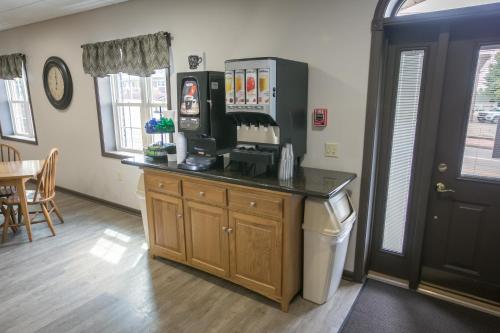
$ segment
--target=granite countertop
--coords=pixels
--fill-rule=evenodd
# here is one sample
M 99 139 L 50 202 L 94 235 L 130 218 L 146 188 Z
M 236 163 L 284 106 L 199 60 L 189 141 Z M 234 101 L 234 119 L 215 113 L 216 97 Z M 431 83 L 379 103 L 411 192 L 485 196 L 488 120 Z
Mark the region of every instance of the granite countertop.
M 216 180 L 241 185 L 283 192 L 293 193 L 302 195 L 327 199 L 334 195 L 341 190 L 355 178 L 357 174 L 338 171 L 301 167 L 297 168 L 293 179 L 285 181 L 280 181 L 277 176 L 267 175 L 263 175 L 255 177 L 245 176 L 240 172 L 227 169 L 217 169 L 206 171 L 190 171 L 177 168 L 177 163 L 173 162 L 159 162 L 147 157 L 141 156 L 137 156 L 122 160 L 123 164 L 155 169 L 182 174 L 212 180 Z

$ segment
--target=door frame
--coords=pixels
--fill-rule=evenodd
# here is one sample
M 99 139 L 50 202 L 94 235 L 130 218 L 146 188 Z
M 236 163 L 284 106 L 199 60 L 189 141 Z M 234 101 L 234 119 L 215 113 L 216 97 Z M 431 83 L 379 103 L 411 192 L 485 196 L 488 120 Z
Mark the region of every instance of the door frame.
M 420 124 L 427 123 L 426 135 L 416 139 L 415 154 L 415 159 L 419 159 L 419 167 L 422 171 L 418 184 L 413 186 L 411 195 L 412 215 L 410 219 L 413 226 L 408 232 L 407 238 L 410 246 L 407 250 L 410 257 L 409 276 L 409 286 L 412 290 L 417 288 L 420 280 L 420 265 L 424 238 L 424 234 L 427 212 L 428 194 L 431 187 L 432 170 L 434 161 L 442 93 L 445 75 L 445 67 L 450 36 L 449 31 L 449 22 L 459 19 L 468 18 L 500 17 L 500 3 L 428 13 L 397 17 L 393 15 L 405 0 L 379 0 L 375 12 L 371 27 L 372 31 L 365 126 L 358 227 L 355 254 L 354 281 L 363 282 L 367 274 L 370 255 L 370 248 L 373 235 L 373 225 L 375 214 L 375 203 L 377 199 L 377 185 L 382 180 L 378 178 L 379 168 L 381 164 L 380 145 L 382 138 L 383 97 L 384 93 L 383 89 L 386 61 L 388 54 L 388 29 L 393 29 L 426 23 L 435 23 L 440 25 L 435 63 L 436 67 L 430 100 L 428 107 L 429 111 L 422 114 L 423 120 Z M 423 129 L 417 128 L 417 133 Z

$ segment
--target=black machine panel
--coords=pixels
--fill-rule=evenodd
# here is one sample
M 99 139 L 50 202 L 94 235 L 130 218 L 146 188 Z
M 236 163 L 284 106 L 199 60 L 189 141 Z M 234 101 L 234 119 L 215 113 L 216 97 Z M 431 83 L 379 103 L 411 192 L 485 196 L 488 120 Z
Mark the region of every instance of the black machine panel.
M 178 130 L 185 133 L 188 143 L 188 153 L 213 156 L 221 154 L 236 145 L 236 129 L 231 120 L 225 113 L 224 104 L 224 73 L 212 71 L 201 71 L 197 72 L 177 73 L 178 91 Z

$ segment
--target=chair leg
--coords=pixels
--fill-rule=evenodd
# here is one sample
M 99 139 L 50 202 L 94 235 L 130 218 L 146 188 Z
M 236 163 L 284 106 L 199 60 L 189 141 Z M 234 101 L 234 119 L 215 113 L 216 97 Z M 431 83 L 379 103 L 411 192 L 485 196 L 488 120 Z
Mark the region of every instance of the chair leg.
M 5 220 L 3 226 L 2 243 L 6 241 L 7 239 L 8 230 L 9 226 L 11 223 L 11 216 L 10 211 L 9 213 L 10 208 L 7 208 L 7 212 L 4 214 Z
M 10 216 L 12 223 L 10 227 L 14 233 L 17 232 L 18 229 L 16 224 L 15 223 L 16 219 L 15 212 L 13 209 L 9 209 Z
M 23 216 L 21 212 L 21 207 L 19 204 L 17 207 L 18 220 L 18 224 L 21 225 L 22 221 L 22 218 Z
M 62 223 L 64 223 L 64 220 L 62 216 L 61 212 L 56 204 L 54 200 L 50 200 L 50 203 L 54 209 L 55 212 L 57 216 L 61 222 Z
M 49 228 L 54 236 L 56 235 L 55 229 L 52 222 L 51 218 L 46 206 L 46 203 L 41 203 L 40 205 L 42 209 L 43 215 L 44 215 Z

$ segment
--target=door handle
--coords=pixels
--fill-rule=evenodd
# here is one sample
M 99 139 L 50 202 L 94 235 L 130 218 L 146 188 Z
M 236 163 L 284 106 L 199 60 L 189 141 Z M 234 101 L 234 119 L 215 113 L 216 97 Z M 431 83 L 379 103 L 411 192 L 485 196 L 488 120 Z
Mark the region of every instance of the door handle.
M 438 182 L 437 184 L 436 182 L 435 188 L 438 193 L 449 193 L 447 192 L 453 193 L 456 191 L 452 189 L 447 189 L 446 185 L 444 183 L 440 182 Z

